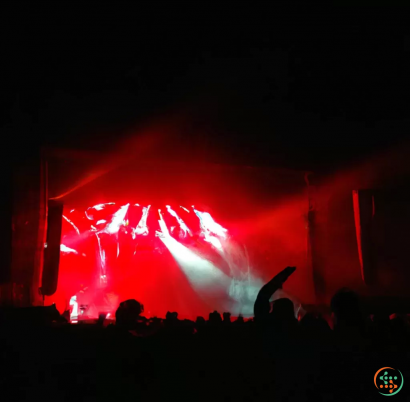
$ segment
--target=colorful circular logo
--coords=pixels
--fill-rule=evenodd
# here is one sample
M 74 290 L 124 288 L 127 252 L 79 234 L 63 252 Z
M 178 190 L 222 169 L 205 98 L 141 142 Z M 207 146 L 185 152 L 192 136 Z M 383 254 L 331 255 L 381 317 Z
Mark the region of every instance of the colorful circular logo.
M 376 387 L 379 391 L 380 394 L 387 396 L 391 396 L 396 394 L 402 389 L 404 381 L 402 373 L 398 370 L 394 369 L 390 367 L 383 367 L 377 371 L 374 377 L 374 382 Z

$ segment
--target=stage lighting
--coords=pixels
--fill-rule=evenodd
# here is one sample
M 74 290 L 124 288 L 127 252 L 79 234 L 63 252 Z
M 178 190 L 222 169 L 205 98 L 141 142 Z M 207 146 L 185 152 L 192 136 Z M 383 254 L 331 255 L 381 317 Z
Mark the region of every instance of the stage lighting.
M 106 233 L 111 234 L 118 233 L 118 231 L 120 227 L 123 223 L 130 204 L 125 204 L 127 205 L 122 206 L 113 216 L 111 221 L 104 230 Z
M 100 237 L 99 237 L 98 233 L 94 234 L 96 235 L 98 246 L 99 253 L 100 259 L 101 272 L 104 273 L 105 273 L 106 263 L 105 256 L 105 252 L 101 245 Z M 102 283 L 105 283 L 103 280 Z M 100 276 L 100 280 L 102 279 Z
M 154 206 L 155 211 L 158 211 L 158 218 L 148 221 L 151 205 L 130 204 L 107 207 L 115 203 L 108 203 L 88 208 L 78 223 L 79 229 L 66 215 L 64 218 L 80 236 L 75 235 L 69 226 L 64 225 L 68 235 L 63 238 L 61 249 L 68 264 L 70 254 L 81 254 L 86 247 L 90 247 L 87 255 L 92 256 L 95 252 L 95 285 L 104 288 L 108 285 L 115 284 L 125 289 L 128 285 L 123 284 L 125 277 L 129 278 L 129 272 L 135 268 L 149 262 L 149 254 L 165 253 L 162 258 L 174 259 L 191 285 L 206 302 L 235 313 L 251 315 L 255 297 L 260 286 L 244 271 L 249 269 L 249 263 L 234 247 L 234 242 L 226 229 L 216 222 L 209 213 L 199 211 L 192 206 L 194 213 L 185 218 L 189 227 L 180 216 L 184 216 L 182 212 L 177 213 L 170 204 Z M 148 237 L 150 228 L 161 241 Z M 96 234 L 97 242 L 89 240 L 92 234 Z M 88 241 L 79 248 L 77 242 Z M 130 236 L 120 235 L 124 231 L 132 234 Z M 137 209 L 133 210 L 133 206 L 141 208 L 141 216 Z M 180 205 L 186 213 L 192 211 Z M 88 223 L 85 227 L 81 226 L 81 222 Z M 164 211 L 172 216 L 167 218 Z M 79 319 L 75 315 L 72 319 Z M 133 217 L 134 212 L 138 215 Z
M 221 242 L 217 238 L 213 236 L 208 234 L 209 233 L 204 232 L 204 240 L 212 245 L 221 252 L 223 252 L 223 248 Z
M 109 203 L 101 204 L 98 204 L 92 207 L 87 208 L 86 212 L 85 210 L 85 216 L 88 218 L 86 219 L 93 220 L 94 218 L 92 211 L 89 215 L 89 212 L 90 210 L 101 211 L 105 208 L 106 205 L 115 205 L 115 203 L 113 202 Z
M 158 233 L 162 233 L 162 236 L 160 236 L 161 238 L 166 237 L 170 237 L 170 235 L 167 227 L 164 220 L 163 219 L 161 212 L 160 215 L 160 220 L 158 220 L 159 225 L 161 229 L 161 232 Z
M 206 212 L 201 212 L 197 210 L 193 207 L 193 210 L 200 220 L 201 227 L 206 231 L 208 231 L 220 237 L 225 238 L 226 238 L 227 229 L 223 228 L 222 226 L 215 222 L 210 214 Z
M 197 290 L 204 290 L 213 291 L 217 288 L 224 288 L 227 292 L 231 280 L 229 277 L 207 260 L 203 259 L 173 238 L 169 236 L 165 236 L 160 239 L 168 249 L 175 260 L 181 268 L 192 285 Z
M 184 233 L 184 236 L 185 238 L 188 233 L 191 237 L 192 235 L 192 233 L 185 223 L 169 205 L 166 206 L 166 207 L 169 213 L 174 217 L 175 217 Z
M 79 230 L 73 222 L 65 216 L 63 214 L 62 216 L 71 226 L 72 224 L 72 226 L 77 233 L 79 235 L 80 235 L 80 231 Z
M 137 228 L 133 231 L 138 235 L 140 235 L 147 236 L 149 233 L 147 225 L 147 221 L 148 215 L 151 205 L 147 206 L 149 207 L 143 207 L 142 217 L 141 217 L 140 221 L 137 226 Z
M 60 247 L 60 251 L 64 253 L 71 254 L 69 253 L 78 255 L 79 253 L 75 250 L 66 246 L 63 244 L 61 244 Z

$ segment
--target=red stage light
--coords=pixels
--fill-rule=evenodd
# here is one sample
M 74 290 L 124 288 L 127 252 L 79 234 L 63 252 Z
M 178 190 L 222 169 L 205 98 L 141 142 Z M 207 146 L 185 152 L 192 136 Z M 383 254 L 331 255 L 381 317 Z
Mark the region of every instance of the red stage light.
M 141 207 L 137 204 L 132 203 L 124 205 L 115 211 L 106 204 L 97 204 L 98 214 L 88 214 L 92 230 L 80 227 L 78 239 L 62 245 L 62 257 L 60 261 L 60 274 L 58 291 L 61 299 L 69 300 L 80 288 L 80 282 L 97 291 L 116 294 L 120 301 L 129 298 L 135 298 L 150 306 L 150 314 L 163 316 L 168 310 L 180 311 L 181 316 L 191 317 L 208 312 L 216 308 L 229 310 L 234 314 L 252 315 L 253 299 L 261 285 L 261 281 L 254 278 L 247 253 L 242 252 L 242 247 L 232 237 L 231 233 L 214 220 L 210 213 L 194 209 L 194 214 L 185 214 L 188 210 L 180 205 L 183 220 L 170 204 L 157 209 L 158 217 L 149 214 L 152 205 Z M 113 314 L 115 309 L 108 311 L 106 306 L 98 306 L 92 309 Z M 72 317 L 81 319 L 82 312 Z M 127 225 L 130 229 L 124 230 Z

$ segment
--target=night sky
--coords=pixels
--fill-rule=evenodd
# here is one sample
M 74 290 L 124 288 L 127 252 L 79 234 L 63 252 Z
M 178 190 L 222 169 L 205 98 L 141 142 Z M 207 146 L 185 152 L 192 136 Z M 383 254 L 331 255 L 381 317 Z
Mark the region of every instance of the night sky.
M 180 137 L 184 152 L 191 157 L 199 156 L 206 161 L 233 164 L 280 166 L 313 170 L 330 169 L 349 163 L 404 140 L 410 131 L 410 34 L 406 19 L 407 9 L 334 7 L 324 10 L 292 6 L 288 9 L 263 9 L 249 3 L 222 8 L 200 1 L 193 8 L 165 9 L 160 2 L 150 2 L 150 9 L 113 2 L 109 8 L 96 3 L 91 6 L 42 2 L 42 7 L 16 2 L 4 12 L 2 91 L 1 117 L 3 149 L 8 158 L 27 155 L 41 145 L 106 151 L 127 129 L 164 117 L 182 113 L 190 117 Z

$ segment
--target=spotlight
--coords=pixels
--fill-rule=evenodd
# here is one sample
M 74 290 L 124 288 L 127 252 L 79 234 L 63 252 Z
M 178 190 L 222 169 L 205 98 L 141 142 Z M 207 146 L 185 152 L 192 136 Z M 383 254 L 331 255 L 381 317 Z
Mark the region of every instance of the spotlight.
M 164 220 L 163 219 L 162 215 L 160 213 L 160 220 L 158 222 L 161 229 L 161 232 L 159 233 L 162 233 L 163 237 L 170 237 L 170 235 L 168 229 Z
M 70 224 L 71 224 L 77 233 L 79 236 L 80 234 L 79 230 L 76 226 L 72 221 L 63 215 L 61 216 Z
M 225 239 L 227 230 L 213 220 L 212 216 L 209 213 L 205 212 L 201 212 L 197 210 L 193 207 L 195 213 L 198 217 L 200 219 L 200 223 L 203 230 L 214 234 Z
M 165 235 L 160 231 L 156 231 L 155 234 L 155 236 L 161 238 L 165 238 Z
M 229 287 L 231 279 L 209 261 L 202 258 L 173 238 L 168 236 L 160 238 L 183 271 L 190 282 L 196 290 L 206 290 L 212 292 L 217 288 L 222 287 L 226 291 Z
M 169 205 L 166 206 L 166 207 L 169 213 L 174 217 L 175 217 L 179 224 L 184 234 L 183 235 L 185 238 L 188 233 L 191 237 L 192 235 L 192 233 L 185 223 Z
M 94 209 L 98 211 L 103 210 L 106 204 L 107 205 L 115 205 L 114 201 L 113 203 L 112 201 L 111 203 L 99 204 L 96 205 L 90 208 L 90 209 Z
M 75 254 L 78 255 L 79 253 L 75 250 L 66 246 L 63 244 L 61 244 L 60 247 L 60 251 L 63 253 L 71 254 Z
M 122 206 L 113 216 L 111 221 L 104 230 L 107 233 L 111 234 L 118 233 L 120 227 L 123 223 L 128 210 L 130 204 L 125 204 L 127 205 Z
M 138 224 L 136 230 L 135 228 L 135 233 L 139 235 L 147 236 L 149 233 L 147 225 L 147 219 L 150 207 L 152 206 L 150 205 L 147 207 L 143 207 L 142 217 L 141 218 L 139 223 Z

